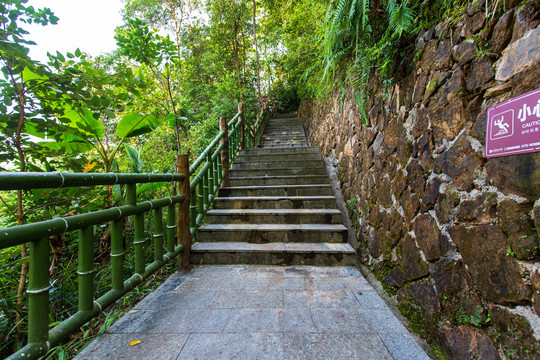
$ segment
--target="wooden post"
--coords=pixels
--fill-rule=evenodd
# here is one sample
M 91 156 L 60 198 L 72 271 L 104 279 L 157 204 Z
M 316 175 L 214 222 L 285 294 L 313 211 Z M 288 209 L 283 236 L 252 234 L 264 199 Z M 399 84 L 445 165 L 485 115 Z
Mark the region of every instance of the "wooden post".
M 191 193 L 190 184 L 189 161 L 189 155 L 177 155 L 176 164 L 177 173 L 185 174 L 185 179 L 178 183 L 179 191 L 180 194 L 185 196 L 184 201 L 178 204 L 177 225 L 177 238 L 178 244 L 182 244 L 184 247 L 181 258 L 178 259 L 178 267 L 183 270 L 190 270 L 190 253 L 192 240 L 190 230 L 190 209 Z
M 239 102 L 238 106 L 238 110 L 240 113 L 240 145 L 239 149 L 245 149 L 245 138 L 244 127 L 245 123 L 244 114 L 243 104 Z
M 228 145 L 229 147 L 228 140 L 228 130 L 227 121 L 225 117 L 220 117 L 220 131 L 224 131 L 224 135 L 219 142 L 225 144 L 221 152 L 221 164 L 223 175 L 222 187 L 228 187 L 229 183 L 229 160 Z

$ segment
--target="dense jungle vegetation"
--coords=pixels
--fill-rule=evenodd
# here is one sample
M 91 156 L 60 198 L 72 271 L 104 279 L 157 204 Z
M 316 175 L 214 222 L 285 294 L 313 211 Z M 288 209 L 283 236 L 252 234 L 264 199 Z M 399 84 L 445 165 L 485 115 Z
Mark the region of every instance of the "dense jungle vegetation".
M 173 172 L 175 154 L 189 152 L 192 162 L 217 133 L 219 116 L 233 117 L 240 101 L 245 104 L 247 122 L 252 122 L 263 98 L 273 101 L 281 112 L 294 111 L 301 100 L 319 98 L 336 88 L 352 87 L 361 112 L 367 95 L 361 91 L 374 71 L 389 84 L 400 74 L 416 33 L 452 15 L 471 2 L 467 1 L 432 0 L 428 1 L 408 0 L 399 1 L 337 0 L 332 2 L 317 0 L 126 0 L 123 12 L 124 24 L 116 30 L 117 51 L 91 58 L 81 48 L 69 53 L 51 53 L 46 64 L 28 57 L 28 48 L 34 44 L 24 26 L 34 23 L 52 27 L 59 20 L 50 9 L 36 9 L 26 4 L 26 0 L 6 0 L 0 3 L 0 171 L 139 172 Z M 120 203 L 123 198 L 116 188 L 97 187 L 60 190 L 38 190 L 0 193 L 0 225 L 6 227 L 105 208 Z M 0 355 L 7 355 L 24 343 L 26 301 L 24 293 L 28 268 L 26 246 L 0 251 Z M 50 271 L 53 280 L 51 326 L 69 316 L 76 307 L 76 239 L 67 236 L 50 238 L 53 259 Z M 147 285 L 104 314 L 101 321 L 84 327 L 74 341 L 52 350 L 50 358 L 69 357 L 81 344 L 80 340 L 101 331 L 152 285 Z M 107 283 L 108 228 L 95 229 L 97 279 Z M 146 188 L 139 195 L 146 199 L 172 190 L 163 187 Z M 97 292 L 103 291 L 97 283 Z

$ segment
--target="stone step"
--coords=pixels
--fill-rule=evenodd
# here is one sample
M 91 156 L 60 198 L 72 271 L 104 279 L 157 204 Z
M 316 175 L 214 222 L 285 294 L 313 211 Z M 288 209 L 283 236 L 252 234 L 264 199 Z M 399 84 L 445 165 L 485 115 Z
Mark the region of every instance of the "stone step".
M 282 140 L 277 139 L 269 140 L 268 140 L 262 139 L 259 144 L 261 147 L 265 147 L 269 145 L 276 146 L 274 147 L 293 146 L 300 146 L 300 145 L 304 146 L 308 145 L 305 139 L 295 140 L 286 139 Z
M 259 143 L 260 148 L 261 147 L 283 147 L 284 145 L 292 147 L 304 146 L 307 144 L 305 140 L 299 141 L 292 141 L 288 140 L 284 141 L 264 141 L 264 140 Z
M 267 149 L 261 148 L 240 150 L 239 155 L 240 156 L 247 154 L 262 155 L 266 154 L 277 155 L 291 154 L 306 153 L 313 153 L 320 154 L 319 148 L 310 146 L 305 146 L 300 148 L 297 147 L 293 148 L 289 147 L 284 147 L 271 149 Z
M 341 212 L 337 209 L 212 209 L 206 215 L 206 220 L 208 224 L 246 224 L 248 223 L 255 224 L 341 224 Z
M 298 118 L 296 113 L 292 113 L 290 114 L 277 114 L 275 119 L 272 119 L 272 121 L 278 119 L 283 119 Z
M 270 134 L 265 134 L 261 136 L 261 139 L 266 140 L 305 140 L 305 136 L 304 134 L 300 134 L 300 132 L 296 132 L 293 134 L 289 132 L 277 133 L 279 132 L 274 132 Z
M 214 209 L 311 209 L 315 208 L 334 209 L 336 208 L 336 200 L 334 196 L 267 196 L 263 197 L 216 197 L 214 200 Z
M 329 183 L 328 175 L 284 175 L 282 176 L 276 176 L 230 177 L 229 181 L 229 185 L 233 187 L 240 186 L 260 186 L 283 185 L 297 185 L 312 184 Z
M 251 162 L 239 162 L 235 161 L 232 166 L 232 169 L 247 170 L 253 169 L 268 168 L 285 168 L 291 165 L 291 160 L 265 160 L 257 161 L 253 158 Z M 318 167 L 325 168 L 324 162 L 320 159 L 312 160 L 306 160 L 302 160 L 302 165 L 307 168 L 314 168 Z
M 266 243 L 271 242 L 302 243 L 308 242 L 315 243 L 343 243 L 346 239 L 346 228 L 340 224 L 208 224 L 199 228 L 199 231 L 197 240 L 201 242 L 235 242 Z
M 248 153 L 237 157 L 234 163 L 239 163 L 258 162 L 258 161 L 262 162 L 285 161 L 290 165 L 291 161 L 311 161 L 315 160 L 322 161 L 322 157 L 320 153 L 307 153 L 297 152 L 299 153 L 281 154 L 261 154 L 257 155 Z
M 241 170 L 233 169 L 229 171 L 230 177 L 237 177 L 260 176 L 270 176 L 293 175 L 326 175 L 326 169 L 322 167 L 307 168 L 301 167 L 291 167 L 287 168 L 262 168 L 247 170 Z
M 218 197 L 231 197 L 254 196 L 328 196 L 332 195 L 332 189 L 330 184 L 311 184 L 307 185 L 281 185 L 259 186 L 251 186 L 229 187 L 219 188 Z
M 349 244 L 343 243 L 275 243 L 259 244 L 240 242 L 198 242 L 193 245 L 191 249 L 191 255 L 192 263 L 201 265 L 206 264 L 249 264 L 272 265 L 305 265 L 328 266 L 355 266 L 355 251 Z

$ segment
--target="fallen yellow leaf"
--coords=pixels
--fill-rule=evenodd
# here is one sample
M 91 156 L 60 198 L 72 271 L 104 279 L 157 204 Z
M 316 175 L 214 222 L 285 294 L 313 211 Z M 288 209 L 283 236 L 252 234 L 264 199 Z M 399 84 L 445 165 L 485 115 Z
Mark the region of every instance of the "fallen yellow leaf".
M 93 161 L 84 166 L 83 171 L 85 173 L 90 171 L 94 169 L 98 164 L 97 162 Z
M 134 346 L 142 342 L 141 340 L 134 340 L 129 343 L 130 346 Z

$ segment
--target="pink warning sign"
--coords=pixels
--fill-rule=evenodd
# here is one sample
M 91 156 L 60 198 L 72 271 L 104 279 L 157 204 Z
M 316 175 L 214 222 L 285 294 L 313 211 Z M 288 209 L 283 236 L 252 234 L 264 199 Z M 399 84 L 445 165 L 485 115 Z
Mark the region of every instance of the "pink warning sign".
M 487 114 L 485 155 L 487 158 L 540 151 L 540 89 L 537 89 L 489 108 Z

